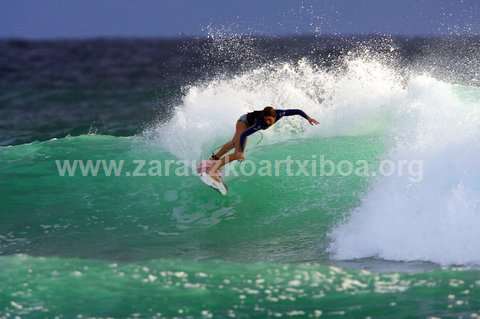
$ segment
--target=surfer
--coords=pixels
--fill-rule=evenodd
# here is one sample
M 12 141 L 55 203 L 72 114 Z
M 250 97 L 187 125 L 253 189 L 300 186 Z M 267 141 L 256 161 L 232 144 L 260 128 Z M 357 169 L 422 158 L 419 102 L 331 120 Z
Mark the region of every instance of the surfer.
M 301 116 L 307 120 L 312 125 L 316 125 L 320 123 L 318 121 L 310 117 L 303 111 L 299 109 L 275 109 L 271 106 L 267 106 L 262 110 L 252 112 L 244 114 L 237 120 L 235 133 L 233 137 L 229 142 L 225 143 L 217 153 L 212 154 L 209 160 L 214 160 L 217 162 L 209 169 L 208 174 L 217 181 L 221 181 L 218 172 L 224 165 L 236 160 L 243 160 L 246 141 L 248 136 L 258 131 L 267 129 L 283 117 L 297 115 Z M 234 148 L 234 154 L 223 156 L 226 154 Z

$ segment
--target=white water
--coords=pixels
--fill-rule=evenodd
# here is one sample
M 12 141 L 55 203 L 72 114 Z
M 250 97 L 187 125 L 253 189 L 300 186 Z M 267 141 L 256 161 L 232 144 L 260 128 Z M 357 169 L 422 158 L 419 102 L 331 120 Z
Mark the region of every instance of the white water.
M 423 160 L 423 179 L 415 184 L 407 177 L 392 176 L 379 178 L 361 204 L 351 215 L 347 221 L 332 231 L 330 250 L 334 257 L 340 259 L 350 259 L 372 257 L 403 261 L 421 260 L 444 264 L 480 264 L 480 176 L 479 163 L 480 156 L 479 135 L 480 106 L 478 102 L 459 98 L 457 92 L 461 89 L 425 76 L 413 77 L 407 87 L 401 112 L 406 115 L 399 145 L 390 154 L 391 159 Z
M 267 66 L 227 79 L 218 80 L 190 87 L 186 92 L 181 105 L 176 108 L 173 118 L 167 123 L 148 131 L 147 134 L 155 137 L 161 147 L 182 159 L 197 159 L 208 154 L 214 146 L 225 142 L 233 136 L 236 121 L 242 114 L 271 105 L 280 108 L 301 108 L 309 115 L 320 120 L 321 126 L 311 127 L 302 118 L 284 118 L 271 129 L 261 132 L 264 136 L 263 143 L 277 142 L 296 136 L 314 137 L 369 134 L 383 129 L 386 124 L 384 120 L 390 111 L 387 106 L 402 92 L 401 85 L 394 72 L 374 61 L 355 60 L 348 62 L 348 70 L 339 74 L 328 73 L 302 60 L 295 64 L 286 64 Z

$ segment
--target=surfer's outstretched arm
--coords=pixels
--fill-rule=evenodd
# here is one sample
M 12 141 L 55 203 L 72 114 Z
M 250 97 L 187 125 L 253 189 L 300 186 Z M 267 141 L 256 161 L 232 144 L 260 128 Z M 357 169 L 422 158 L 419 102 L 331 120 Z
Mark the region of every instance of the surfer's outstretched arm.
M 307 120 L 311 125 L 316 125 L 320 123 L 316 120 L 308 116 L 303 110 L 299 109 L 286 109 L 284 110 L 277 110 L 277 114 L 278 114 L 277 120 L 284 116 L 293 116 L 297 115 L 301 116 Z

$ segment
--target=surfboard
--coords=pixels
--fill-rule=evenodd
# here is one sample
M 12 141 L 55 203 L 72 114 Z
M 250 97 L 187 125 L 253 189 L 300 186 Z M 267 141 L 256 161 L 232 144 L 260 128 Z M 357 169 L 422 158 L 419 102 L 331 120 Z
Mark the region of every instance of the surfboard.
M 199 163 L 199 164 L 197 168 L 197 172 L 199 175 L 201 181 L 208 186 L 214 189 L 224 196 L 227 195 L 228 190 L 225 184 L 224 184 L 222 176 L 220 176 L 220 182 L 214 179 L 207 173 L 210 168 L 214 165 L 216 161 L 210 160 L 204 160 Z

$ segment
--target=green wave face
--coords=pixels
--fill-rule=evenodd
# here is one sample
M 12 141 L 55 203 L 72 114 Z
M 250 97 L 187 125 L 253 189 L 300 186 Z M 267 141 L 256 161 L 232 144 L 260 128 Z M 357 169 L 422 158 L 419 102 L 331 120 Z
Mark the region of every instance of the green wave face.
M 197 176 L 164 176 L 130 176 L 139 166 L 136 161 L 144 160 L 146 164 L 137 175 L 148 174 L 150 161 L 164 161 L 175 158 L 142 138 L 118 138 L 106 136 L 82 136 L 2 148 L 0 158 L 2 162 L 0 192 L 4 194 L 1 233 L 7 234 L 0 247 L 3 254 L 22 253 L 41 256 L 70 256 L 99 259 L 133 260 L 166 257 L 186 257 L 196 259 L 220 258 L 235 261 L 299 261 L 319 259 L 319 247 L 325 246 L 327 230 L 347 212 L 356 205 L 368 182 L 368 178 L 356 176 L 344 177 L 337 175 L 325 177 L 303 176 L 287 176 L 287 165 L 279 166 L 279 176 L 242 176 L 242 168 L 236 167 L 237 176 L 225 177 L 231 193 L 226 197 L 219 196 L 199 181 Z M 345 137 L 347 138 L 310 139 L 278 145 L 269 145 L 253 151 L 250 159 L 257 163 L 266 160 L 282 159 L 288 154 L 295 154 L 294 160 L 309 160 L 313 154 L 321 154 L 332 161 L 344 158 L 347 149 L 351 159 L 375 158 L 382 150 L 382 141 L 376 137 Z M 89 160 L 124 160 L 121 176 L 83 176 L 79 171 L 73 176 L 59 176 L 56 160 Z M 325 253 L 320 253 L 321 258 L 326 258 Z

